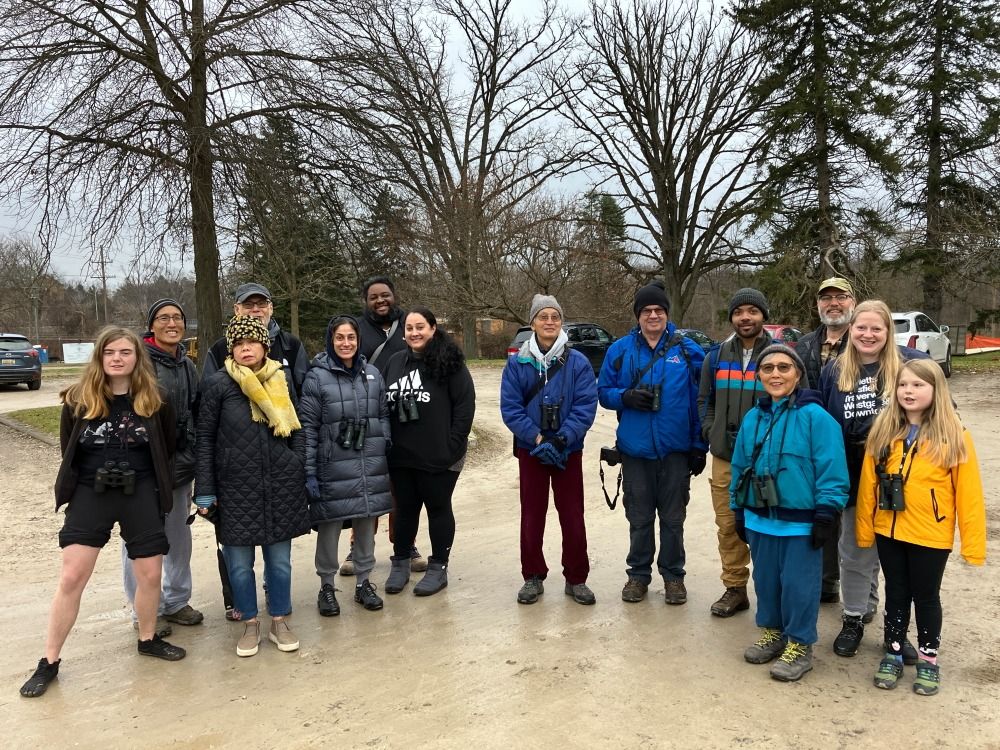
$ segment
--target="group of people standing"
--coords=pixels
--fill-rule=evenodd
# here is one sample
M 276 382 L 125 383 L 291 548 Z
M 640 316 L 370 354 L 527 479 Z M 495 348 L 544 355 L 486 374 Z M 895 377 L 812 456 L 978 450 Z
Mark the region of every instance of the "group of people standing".
M 433 595 L 448 585 L 447 567 L 456 529 L 451 498 L 464 461 L 475 410 L 474 387 L 460 348 L 439 327 L 429 308 L 399 309 L 391 279 L 376 276 L 363 285 L 364 314 L 336 316 L 328 325 L 324 350 L 310 362 L 301 343 L 275 323 L 270 292 L 259 284 L 244 284 L 236 290 L 233 315 L 222 338 L 208 351 L 201 381 L 182 344 L 187 317 L 177 300 L 161 299 L 149 309 L 145 338 L 118 326 L 102 330 L 80 381 L 62 392 L 61 444 L 63 457 L 56 483 L 56 508 L 68 506 L 59 539 L 63 564 L 50 615 L 45 655 L 20 691 L 24 697 L 40 697 L 58 674 L 62 648 L 78 614 L 83 591 L 116 522 L 124 541 L 123 578 L 133 608 L 139 653 L 176 662 L 186 651 L 164 640 L 174 625 L 198 625 L 204 616 L 191 606 L 191 501 L 216 527 L 226 617 L 245 626 L 235 648 L 239 657 L 256 655 L 262 637 L 254 566 L 257 547 L 262 551 L 266 608 L 271 618 L 266 636 L 281 651 L 297 651 L 300 642 L 291 627 L 291 541 L 316 529 L 315 566 L 321 583 L 316 605 L 323 616 L 340 614 L 332 578 L 339 569 L 338 547 L 341 528 L 351 523 L 355 601 L 370 612 L 384 607 L 371 579 L 377 518 L 391 512 L 393 555 L 386 593 L 402 592 L 413 568 L 427 571 L 413 589 L 417 596 Z M 414 544 L 422 507 L 426 509 L 432 556 L 424 562 Z

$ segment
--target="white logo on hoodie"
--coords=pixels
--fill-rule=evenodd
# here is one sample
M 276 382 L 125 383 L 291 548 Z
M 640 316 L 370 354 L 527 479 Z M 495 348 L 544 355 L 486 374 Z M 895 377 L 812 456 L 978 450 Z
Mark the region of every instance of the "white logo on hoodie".
M 430 394 L 423 389 L 421 376 L 419 370 L 415 368 L 388 386 L 387 391 L 387 398 L 390 403 L 394 403 L 398 398 L 401 393 L 411 393 L 418 402 L 430 403 Z

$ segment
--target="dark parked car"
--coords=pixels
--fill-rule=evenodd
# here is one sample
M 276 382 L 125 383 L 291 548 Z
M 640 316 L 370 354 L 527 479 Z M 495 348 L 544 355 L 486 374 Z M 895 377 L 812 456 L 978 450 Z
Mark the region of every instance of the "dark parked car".
M 41 387 L 42 377 L 42 369 L 38 352 L 32 346 L 28 338 L 18 334 L 0 333 L 0 384 L 12 384 L 25 383 L 30 390 L 37 390 Z
M 584 354 L 590 362 L 596 375 L 600 370 L 607 350 L 616 338 L 597 324 L 583 322 L 568 322 L 563 324 L 563 329 L 567 332 L 568 345 Z M 518 330 L 507 351 L 508 355 L 517 353 L 521 346 L 531 335 L 531 329 L 527 326 L 522 326 Z
M 702 331 L 697 329 L 679 328 L 677 332 L 698 344 L 701 348 L 707 352 L 717 342 Z
M 804 334 L 798 328 L 783 324 L 765 324 L 763 327 L 771 336 L 776 343 L 782 343 L 794 349 Z

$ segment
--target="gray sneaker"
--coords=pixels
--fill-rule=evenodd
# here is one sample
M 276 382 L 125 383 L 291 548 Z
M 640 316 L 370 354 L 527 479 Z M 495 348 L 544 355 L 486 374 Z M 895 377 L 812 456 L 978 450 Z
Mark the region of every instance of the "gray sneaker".
M 538 577 L 531 577 L 524 582 L 517 595 L 517 601 L 522 604 L 534 604 L 544 592 L 544 588 L 542 579 Z
M 762 628 L 760 638 L 744 651 L 744 657 L 747 662 L 754 664 L 763 664 L 772 661 L 784 652 L 786 646 L 786 642 L 779 629 Z
M 778 660 L 771 668 L 770 675 L 777 680 L 790 682 L 799 680 L 802 676 L 813 668 L 812 661 L 812 646 L 795 642 L 789 641 Z
M 565 594 L 572 597 L 577 603 L 585 605 L 592 605 L 596 603 L 596 597 L 585 583 L 573 584 L 566 583 L 565 588 Z

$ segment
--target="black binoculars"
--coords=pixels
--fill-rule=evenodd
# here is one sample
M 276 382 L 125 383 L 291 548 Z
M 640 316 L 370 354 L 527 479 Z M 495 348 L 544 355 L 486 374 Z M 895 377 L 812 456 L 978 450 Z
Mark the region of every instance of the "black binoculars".
M 778 505 L 780 500 L 778 490 L 775 479 L 772 475 L 754 475 L 752 480 L 757 502 L 757 507 L 774 507 Z
M 558 431 L 561 425 L 560 410 L 560 405 L 557 403 L 543 403 L 541 406 L 541 420 L 540 429 L 543 431 L 547 430 L 554 431 Z
M 416 422 L 419 420 L 419 411 L 415 395 L 411 393 L 404 393 L 399 396 L 396 404 L 398 421 L 401 423 Z
M 662 384 L 656 384 L 652 386 L 653 400 L 651 411 L 657 412 L 660 410 L 661 404 Z
M 337 444 L 342 448 L 346 450 L 362 450 L 366 435 L 366 421 L 361 420 L 348 419 L 341 421 L 337 440 Z
M 891 473 L 879 472 L 879 491 L 878 508 L 882 510 L 901 511 L 905 510 L 904 489 L 904 477 L 900 474 L 889 474 Z
M 115 462 L 107 461 L 104 466 L 96 470 L 94 480 L 94 492 L 102 493 L 109 488 L 120 488 L 125 495 L 133 495 L 135 487 L 135 470 L 130 468 L 128 461 Z

